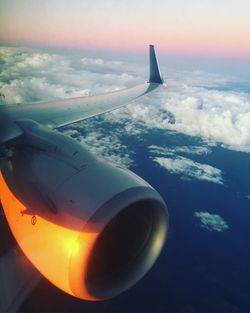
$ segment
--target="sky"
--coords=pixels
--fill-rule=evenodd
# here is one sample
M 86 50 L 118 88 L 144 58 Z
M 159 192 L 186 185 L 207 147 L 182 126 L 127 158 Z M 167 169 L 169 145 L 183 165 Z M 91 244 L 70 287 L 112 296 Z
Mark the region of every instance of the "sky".
M 159 47 L 159 52 L 172 55 L 187 56 L 220 57 L 228 59 L 235 58 L 241 60 L 250 60 L 250 0 L 219 0 L 215 1 L 207 0 L 118 0 L 70 0 L 0 0 L 0 44 L 23 44 L 67 48 L 76 48 L 90 50 L 98 50 L 139 53 L 145 50 L 145 45 L 153 43 Z

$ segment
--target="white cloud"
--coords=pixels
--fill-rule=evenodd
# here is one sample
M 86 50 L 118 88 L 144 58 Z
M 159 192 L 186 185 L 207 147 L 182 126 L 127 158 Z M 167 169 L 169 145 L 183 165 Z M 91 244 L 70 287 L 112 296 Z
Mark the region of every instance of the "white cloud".
M 125 71 L 126 65 L 118 61 L 105 61 L 104 59 L 83 57 L 81 61 L 77 56 L 43 52 L 34 49 L 16 48 L 0 47 L 0 65 L 1 69 L 0 74 L 0 92 L 5 95 L 5 101 L 7 104 L 32 102 L 58 98 L 63 98 L 81 96 L 105 92 L 127 87 L 138 82 L 138 77 L 128 73 Z
M 147 128 L 177 131 L 192 136 L 197 136 L 208 142 L 221 144 L 226 148 L 239 151 L 250 152 L 250 95 L 249 93 L 211 89 L 204 87 L 199 87 L 192 85 L 192 78 L 189 85 L 183 83 L 181 76 L 180 78 L 167 88 L 162 88 L 145 99 L 139 99 L 135 105 L 131 105 L 127 108 L 128 112 L 127 115 L 135 122 L 139 122 L 144 123 Z M 112 113 L 118 116 L 126 115 L 125 110 Z
M 153 158 L 154 162 L 155 162 L 165 169 L 170 173 L 174 174 L 178 174 L 182 176 L 182 179 L 193 179 L 202 180 L 210 182 L 219 184 L 223 184 L 222 171 L 219 169 L 211 166 L 207 164 L 202 164 L 183 157 L 177 156 L 178 157 L 171 158 L 161 157 L 157 157 Z
M 228 92 L 190 87 L 190 90 L 181 90 L 177 95 L 176 91 L 170 91 L 170 94 L 163 106 L 173 113 L 175 116 L 175 124 L 169 126 L 169 128 L 185 133 L 189 135 L 199 136 L 205 139 L 222 143 L 225 145 L 238 148 L 243 145 L 250 145 L 250 95 L 248 94 L 233 92 Z
M 92 153 L 97 156 L 106 158 L 106 159 L 119 165 L 125 168 L 129 168 L 133 163 L 130 154 L 127 147 L 121 143 L 117 136 L 108 136 L 102 133 L 94 131 L 89 133 L 84 137 L 82 138 L 82 142 L 87 145 Z
M 173 155 L 178 153 L 196 155 L 203 155 L 211 153 L 211 149 L 209 147 L 205 146 L 184 146 L 166 147 L 162 147 L 154 145 L 150 145 L 149 148 L 150 152 L 155 154 L 162 155 Z
M 196 218 L 200 219 L 200 226 L 210 231 L 222 232 L 228 229 L 229 229 L 229 227 L 227 223 L 222 218 L 222 217 L 216 214 L 212 214 L 208 212 L 204 211 L 199 211 L 201 212 L 195 212 L 194 215 Z
M 85 66 L 93 66 L 111 68 L 113 69 L 118 67 L 118 68 L 122 66 L 124 64 L 120 61 L 108 61 L 101 58 L 93 58 L 85 57 L 81 59 L 81 63 Z
M 124 168 L 129 168 L 133 163 L 131 156 L 133 152 L 128 149 L 126 145 L 122 144 L 120 137 L 123 133 L 118 131 L 114 132 L 107 132 L 107 130 L 101 127 L 98 123 L 93 120 L 89 121 L 91 122 L 78 123 L 73 126 L 68 126 L 63 129 L 63 133 L 76 139 L 83 144 L 88 146 L 89 151 L 93 153 L 95 156 L 104 158 L 111 162 L 115 163 L 119 165 Z

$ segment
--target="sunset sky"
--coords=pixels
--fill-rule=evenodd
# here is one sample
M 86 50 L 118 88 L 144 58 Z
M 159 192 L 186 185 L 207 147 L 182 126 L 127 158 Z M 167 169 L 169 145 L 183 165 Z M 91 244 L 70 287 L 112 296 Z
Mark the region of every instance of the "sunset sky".
M 234 58 L 244 60 L 250 60 L 250 0 L 220 0 L 216 1 L 206 0 L 91 0 L 11 0 L 0 0 L 0 43 L 5 44 L 24 44 L 64 48 L 76 48 L 92 50 L 134 52 L 139 53 L 145 49 L 145 45 L 152 42 L 159 47 L 160 53 L 166 53 L 171 55 Z

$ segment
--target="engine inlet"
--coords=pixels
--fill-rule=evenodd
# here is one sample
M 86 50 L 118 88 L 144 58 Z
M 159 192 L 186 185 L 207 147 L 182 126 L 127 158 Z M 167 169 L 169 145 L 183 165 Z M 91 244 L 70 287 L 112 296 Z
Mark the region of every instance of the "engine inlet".
M 91 295 L 100 299 L 104 299 L 112 297 L 124 291 L 141 279 L 144 275 L 151 267 L 157 258 L 161 250 L 165 240 L 167 225 L 167 219 L 166 212 L 158 202 L 153 200 L 145 200 L 133 204 L 120 211 L 105 227 L 98 237 L 94 246 L 90 254 L 90 258 L 87 270 L 87 280 L 86 285 Z

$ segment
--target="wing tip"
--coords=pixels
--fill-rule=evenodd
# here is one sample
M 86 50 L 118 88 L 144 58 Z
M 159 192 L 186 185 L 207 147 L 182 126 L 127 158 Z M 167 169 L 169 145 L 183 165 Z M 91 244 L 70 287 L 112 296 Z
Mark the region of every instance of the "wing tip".
M 150 68 L 149 79 L 149 83 L 153 83 L 162 84 L 164 83 L 164 81 L 161 74 L 157 58 L 155 51 L 154 45 L 152 44 L 150 44 L 149 47 L 149 54 Z

